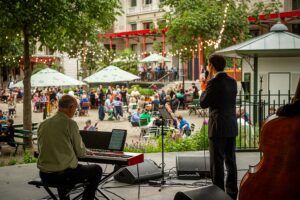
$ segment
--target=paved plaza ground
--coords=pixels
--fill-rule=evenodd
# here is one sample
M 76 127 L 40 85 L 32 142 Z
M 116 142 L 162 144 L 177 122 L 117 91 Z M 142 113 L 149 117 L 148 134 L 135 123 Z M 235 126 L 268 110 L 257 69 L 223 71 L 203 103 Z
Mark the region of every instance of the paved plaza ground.
M 36 188 L 27 184 L 27 182 L 34 178 L 38 177 L 38 169 L 36 168 L 36 164 L 29 164 L 25 165 L 21 165 L 2 167 L 0 169 L 0 200 L 25 200 L 42 199 L 48 195 L 43 189 Z M 140 188 L 140 198 L 138 197 L 139 189 L 138 185 L 125 186 L 127 184 L 122 184 L 112 180 L 110 183 L 105 185 L 105 187 L 113 187 L 124 186 L 119 188 L 110 188 L 108 190 L 113 192 L 127 200 L 134 200 L 138 199 L 145 200 L 172 200 L 177 191 L 185 191 L 196 188 L 189 185 L 179 185 L 166 188 L 159 192 L 157 187 L 153 187 L 143 183 Z M 259 160 L 259 153 L 245 153 L 239 152 L 237 154 L 238 176 L 238 180 L 240 181 L 245 173 L 249 165 L 255 165 Z M 174 152 L 170 153 L 166 153 L 165 159 L 166 169 L 170 169 L 176 166 L 175 161 L 176 155 L 203 155 L 203 152 Z M 145 159 L 150 159 L 158 163 L 161 163 L 161 153 L 152 153 L 150 154 L 145 154 Z M 172 182 L 184 184 L 191 184 L 197 181 L 204 183 L 207 181 L 205 180 L 178 180 L 173 177 Z M 106 172 L 112 171 L 112 166 L 108 164 L 107 168 L 103 165 L 102 164 L 104 170 L 106 168 Z M 113 195 L 108 193 L 112 199 L 117 200 L 121 199 Z

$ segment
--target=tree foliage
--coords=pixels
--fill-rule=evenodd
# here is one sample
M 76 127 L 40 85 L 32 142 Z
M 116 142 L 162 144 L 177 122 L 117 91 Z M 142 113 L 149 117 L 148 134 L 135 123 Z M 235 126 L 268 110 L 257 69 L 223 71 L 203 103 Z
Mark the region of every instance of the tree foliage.
M 223 38 L 220 46 L 223 47 L 233 42 L 233 37 L 238 41 L 244 40 L 248 34 L 247 8 L 245 4 L 238 4 L 233 0 L 224 1 L 210 0 L 166 0 L 162 5 L 167 6 L 171 9 L 165 15 L 168 29 L 167 36 L 168 40 L 173 44 L 173 52 L 179 51 L 183 49 L 187 51 L 181 52 L 182 58 L 189 58 L 191 55 L 190 49 L 195 49 L 195 47 L 198 43 L 198 39 L 200 36 L 203 42 L 210 40 L 216 41 L 219 37 L 223 22 L 225 19 L 225 30 L 223 34 Z M 227 3 L 229 4 L 228 10 L 226 18 L 224 18 L 224 11 Z
M 0 67 L 18 67 L 19 61 L 19 60 L 21 57 L 23 51 L 22 50 L 22 39 L 20 35 L 17 35 L 17 37 L 12 37 L 7 34 L 3 34 L 3 31 L 1 35 L 0 33 Z
M 136 55 L 132 50 L 131 48 L 127 48 L 117 53 L 117 57 L 119 58 L 120 62 L 113 63 L 115 64 L 115 66 L 119 67 L 124 70 L 134 74 L 137 74 L 138 72 L 137 68 L 138 64 L 138 59 Z
M 34 45 L 37 41 L 53 50 L 57 50 L 67 52 L 74 56 L 81 54 L 87 44 L 94 43 L 97 39 L 97 34 L 112 25 L 117 14 L 119 14 L 120 4 L 119 0 L 112 0 L 108 1 L 104 0 L 12 0 L 0 1 L 0 34 L 5 34 L 13 38 L 22 32 L 23 44 L 24 68 L 24 78 L 23 82 L 24 86 L 23 116 L 28 116 L 23 118 L 24 128 L 31 129 L 31 84 L 30 79 L 32 72 L 30 64 L 30 46 Z
M 221 33 L 222 25 L 224 24 L 225 28 L 221 38 L 222 38 L 219 48 L 223 48 L 238 42 L 243 41 L 249 37 L 249 27 L 248 16 L 258 15 L 258 13 L 271 12 L 277 11 L 280 4 L 278 0 L 273 0 L 267 5 L 261 2 L 254 5 L 252 10 L 248 9 L 249 0 L 236 1 L 236 0 L 166 0 L 162 3 L 162 7 L 166 12 L 165 17 L 168 30 L 167 35 L 168 40 L 172 45 L 172 52 L 179 54 L 182 59 L 189 59 L 191 56 L 191 49 L 194 49 L 198 43 L 198 38 L 201 38 L 206 49 L 205 51 L 209 54 L 216 50 L 206 42 L 210 40 L 213 41 L 217 41 Z M 226 17 L 224 14 L 227 3 L 229 5 Z

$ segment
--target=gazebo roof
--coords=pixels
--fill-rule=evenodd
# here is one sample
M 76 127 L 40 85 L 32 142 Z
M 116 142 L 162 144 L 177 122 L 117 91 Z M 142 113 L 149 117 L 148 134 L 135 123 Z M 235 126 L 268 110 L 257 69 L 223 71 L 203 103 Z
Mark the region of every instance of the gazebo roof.
M 253 38 L 249 40 L 236 45 L 231 46 L 227 48 L 218 51 L 215 53 L 230 57 L 234 57 L 238 56 L 239 57 L 247 56 L 270 57 L 300 57 L 300 36 L 286 31 L 288 30 L 286 26 L 280 23 L 278 23 L 271 28 L 270 32 L 260 36 Z

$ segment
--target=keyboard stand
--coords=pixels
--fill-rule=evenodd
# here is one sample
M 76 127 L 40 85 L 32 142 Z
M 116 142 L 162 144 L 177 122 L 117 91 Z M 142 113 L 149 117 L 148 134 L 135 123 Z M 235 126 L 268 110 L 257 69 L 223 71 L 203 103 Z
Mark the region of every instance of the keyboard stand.
M 101 180 L 97 189 L 97 190 L 105 199 L 110 200 L 111 200 L 111 198 L 105 194 L 106 193 L 102 190 L 100 189 L 103 189 L 102 186 L 106 182 L 112 177 L 116 175 L 123 170 L 126 166 L 122 166 L 122 167 L 118 169 L 113 171 L 107 175 L 103 178 Z

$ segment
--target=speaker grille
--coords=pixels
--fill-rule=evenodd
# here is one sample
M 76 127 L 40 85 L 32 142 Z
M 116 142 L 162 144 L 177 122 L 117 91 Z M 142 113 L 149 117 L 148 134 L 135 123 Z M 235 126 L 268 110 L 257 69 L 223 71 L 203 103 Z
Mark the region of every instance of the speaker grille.
M 138 163 L 139 171 L 139 178 L 138 175 L 137 170 L 137 166 L 130 166 L 123 169 L 120 173 L 115 176 L 114 175 L 114 179 L 120 182 L 132 184 L 134 183 L 143 182 L 150 180 L 156 179 L 162 177 L 162 173 L 160 168 L 150 160 L 144 160 L 144 162 L 139 164 Z
M 176 163 L 177 175 L 179 179 L 199 179 L 202 177 L 209 177 L 210 175 L 210 161 L 209 157 L 197 156 L 177 156 L 176 159 Z

